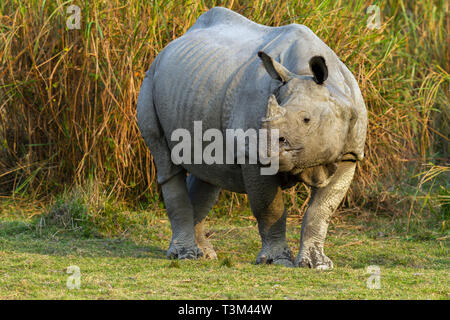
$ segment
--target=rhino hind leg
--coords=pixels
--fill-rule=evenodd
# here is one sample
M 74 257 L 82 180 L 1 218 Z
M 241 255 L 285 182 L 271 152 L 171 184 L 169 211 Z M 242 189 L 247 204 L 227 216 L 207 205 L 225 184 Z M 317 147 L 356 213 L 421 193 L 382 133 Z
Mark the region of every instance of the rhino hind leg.
M 355 162 L 341 162 L 338 166 L 336 172 L 327 186 L 313 190 L 313 194 L 303 220 L 301 232 L 300 247 L 300 251 L 295 261 L 295 265 L 301 267 L 306 267 L 325 270 L 333 268 L 333 262 L 324 253 L 323 248 L 327 232 L 329 222 L 332 215 L 337 208 L 344 197 L 349 187 L 353 177 L 355 169 Z
M 191 174 L 187 179 L 187 183 L 189 195 L 194 211 L 194 223 L 195 239 L 197 244 L 203 253 L 203 257 L 209 259 L 217 259 L 217 255 L 212 245 L 206 236 L 204 228 L 204 220 L 210 210 L 216 202 L 220 191 L 220 187 L 215 186 L 200 179 Z
M 167 252 L 167 257 L 171 259 L 195 259 L 202 255 L 202 251 L 196 245 L 194 233 L 194 210 L 189 197 L 186 182 L 186 171 L 180 166 L 174 164 L 171 160 L 171 153 L 166 141 L 162 128 L 159 122 L 153 99 L 153 80 L 155 69 L 157 63 L 156 59 L 147 73 L 140 90 L 137 106 L 137 111 L 138 125 L 142 135 L 153 156 L 157 171 L 158 181 L 161 185 L 164 201 L 171 225 L 172 229 L 172 240 L 169 248 Z
M 262 247 L 256 259 L 256 264 L 277 264 L 289 267 L 293 267 L 293 255 L 286 242 L 286 212 L 283 201 L 279 178 L 278 176 L 260 175 L 260 167 L 249 165 L 242 170 L 249 201 L 253 213 L 258 223 L 258 229 L 261 237 Z
M 167 257 L 170 259 L 196 259 L 202 256 L 202 252 L 196 244 L 194 234 L 194 212 L 188 194 L 186 183 L 186 172 L 181 172 L 161 185 L 164 201 L 171 225 L 172 231 L 172 240 L 169 248 L 167 252 Z

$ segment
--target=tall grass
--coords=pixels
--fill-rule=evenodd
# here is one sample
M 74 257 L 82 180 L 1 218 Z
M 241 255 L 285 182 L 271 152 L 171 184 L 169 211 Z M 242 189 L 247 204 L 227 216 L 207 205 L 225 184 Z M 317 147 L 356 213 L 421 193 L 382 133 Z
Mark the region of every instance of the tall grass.
M 136 102 L 141 81 L 154 58 L 169 42 L 185 33 L 201 14 L 216 5 L 225 6 L 259 23 L 276 26 L 292 23 L 305 24 L 329 45 L 354 73 L 364 96 L 369 112 L 369 125 L 365 161 L 358 165 L 358 174 L 346 202 L 355 205 L 380 205 L 386 192 L 413 176 L 420 164 L 431 162 L 448 168 L 450 55 L 449 46 L 449 5 L 447 1 L 325 1 L 207 1 L 203 0 L 181 1 L 121 1 L 3 0 L 0 4 L 0 194 L 9 197 L 31 196 L 35 198 L 46 199 L 72 185 L 96 181 L 118 198 L 136 201 L 154 197 L 156 190 L 155 168 L 150 154 L 141 137 L 136 124 Z M 81 7 L 81 30 L 68 30 L 66 26 L 66 9 L 71 3 Z M 367 28 L 366 7 L 377 3 L 381 8 L 382 28 L 373 30 Z M 307 193 L 303 186 L 287 191 L 286 196 L 296 210 L 302 209 L 303 200 L 299 202 L 296 193 Z M 237 205 L 245 200 L 238 196 L 224 193 L 223 200 Z

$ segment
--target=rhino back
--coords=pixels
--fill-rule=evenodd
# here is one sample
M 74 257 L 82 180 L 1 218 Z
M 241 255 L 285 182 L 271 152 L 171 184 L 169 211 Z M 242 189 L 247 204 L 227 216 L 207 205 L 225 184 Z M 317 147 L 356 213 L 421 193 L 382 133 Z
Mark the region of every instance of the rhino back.
M 223 131 L 228 128 L 259 128 L 260 120 L 266 113 L 268 97 L 279 83 L 271 78 L 264 69 L 257 55 L 258 51 L 263 50 L 293 72 L 297 74 L 310 74 L 308 63 L 310 58 L 315 55 L 324 56 L 329 70 L 329 77 L 327 82 L 331 82 L 354 100 L 355 108 L 362 114 L 359 127 L 352 135 L 361 137 L 361 131 L 365 130 L 364 120 L 366 116 L 364 103 L 355 79 L 333 51 L 307 27 L 296 24 L 279 27 L 270 27 L 259 25 L 228 9 L 216 7 L 201 15 L 193 26 L 181 37 L 171 42 L 158 56 L 154 79 L 154 103 L 158 118 L 166 137 L 170 138 L 171 132 L 178 128 L 186 128 L 192 132 L 193 121 L 202 120 L 204 129 L 217 128 Z M 349 143 L 361 149 L 363 140 L 349 137 Z

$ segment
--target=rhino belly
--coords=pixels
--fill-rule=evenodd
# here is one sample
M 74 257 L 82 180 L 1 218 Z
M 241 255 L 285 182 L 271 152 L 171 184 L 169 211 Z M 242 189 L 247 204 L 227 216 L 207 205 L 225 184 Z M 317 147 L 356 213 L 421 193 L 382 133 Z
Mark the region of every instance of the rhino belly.
M 240 193 L 245 193 L 245 186 L 243 181 L 242 174 L 240 166 L 234 165 L 227 165 L 223 164 L 221 165 L 183 165 L 184 168 L 191 174 L 204 181 L 222 188 L 229 191 Z

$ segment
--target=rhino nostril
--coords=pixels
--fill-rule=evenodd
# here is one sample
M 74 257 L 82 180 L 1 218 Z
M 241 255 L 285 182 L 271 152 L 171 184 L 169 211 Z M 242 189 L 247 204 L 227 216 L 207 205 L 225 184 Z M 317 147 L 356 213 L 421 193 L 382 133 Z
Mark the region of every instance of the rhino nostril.
M 308 124 L 310 122 L 310 118 L 305 117 L 303 120 L 304 123 Z
M 287 142 L 285 138 L 284 137 L 280 137 L 279 139 L 279 143 L 284 144 Z

